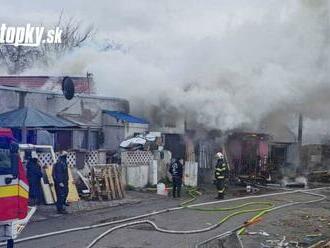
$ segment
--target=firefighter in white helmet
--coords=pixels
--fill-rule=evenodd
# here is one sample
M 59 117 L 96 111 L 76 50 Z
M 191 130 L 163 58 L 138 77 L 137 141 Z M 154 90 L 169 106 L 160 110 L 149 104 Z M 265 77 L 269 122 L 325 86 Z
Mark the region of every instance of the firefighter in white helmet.
M 218 193 L 217 199 L 222 199 L 224 198 L 225 188 L 225 179 L 228 169 L 228 167 L 223 154 L 222 152 L 218 152 L 217 154 L 216 152 L 216 157 L 217 161 L 215 169 L 215 183 Z

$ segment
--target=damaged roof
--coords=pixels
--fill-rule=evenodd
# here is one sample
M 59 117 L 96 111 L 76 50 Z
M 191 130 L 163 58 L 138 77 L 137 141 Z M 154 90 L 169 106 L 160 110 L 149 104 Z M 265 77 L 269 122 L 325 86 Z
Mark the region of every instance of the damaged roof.
M 111 116 L 117 119 L 118 120 L 124 121 L 130 123 L 148 124 L 149 124 L 149 122 L 142 118 L 127 114 L 123 112 L 117 111 L 113 111 L 103 110 L 102 112 Z

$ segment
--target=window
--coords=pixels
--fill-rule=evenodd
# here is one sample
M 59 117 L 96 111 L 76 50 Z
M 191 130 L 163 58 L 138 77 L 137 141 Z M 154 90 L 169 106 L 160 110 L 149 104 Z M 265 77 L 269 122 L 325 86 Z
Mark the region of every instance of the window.
M 9 150 L 2 150 L 1 148 L 0 153 L 0 175 L 11 174 L 11 162 L 10 157 Z
M 0 175 L 4 175 L 11 174 L 12 172 L 11 162 L 10 155 L 9 146 L 9 142 L 8 138 L 6 138 L 0 137 Z
M 55 150 L 58 151 L 67 150 L 72 148 L 72 131 L 58 131 L 56 134 Z
M 95 150 L 99 148 L 98 139 L 98 131 L 91 131 L 90 134 L 89 145 L 89 149 L 91 150 Z
M 81 130 L 77 131 L 73 131 L 73 146 L 71 146 L 75 149 L 87 149 L 88 133 L 86 130 Z

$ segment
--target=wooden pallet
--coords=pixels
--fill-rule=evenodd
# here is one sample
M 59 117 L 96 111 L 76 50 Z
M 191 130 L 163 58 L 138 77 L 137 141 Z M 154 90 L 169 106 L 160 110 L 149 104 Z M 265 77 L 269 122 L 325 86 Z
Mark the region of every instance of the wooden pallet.
M 125 191 L 122 182 L 121 177 L 121 173 L 119 165 L 115 164 L 109 164 L 105 165 L 96 165 L 91 168 L 91 198 L 101 200 L 112 200 L 121 199 L 125 197 Z

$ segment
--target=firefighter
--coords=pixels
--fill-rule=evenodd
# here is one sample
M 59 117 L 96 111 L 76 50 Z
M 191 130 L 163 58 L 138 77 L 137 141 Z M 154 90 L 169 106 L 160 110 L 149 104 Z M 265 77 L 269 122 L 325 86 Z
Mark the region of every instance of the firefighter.
M 173 198 L 177 197 L 181 197 L 180 193 L 181 191 L 182 180 L 183 172 L 183 166 L 179 159 L 173 159 L 172 163 L 170 165 L 169 171 L 172 176 L 173 189 L 172 192 Z
M 215 169 L 215 183 L 218 193 L 218 197 L 217 195 L 216 199 L 222 199 L 224 198 L 225 188 L 225 179 L 227 172 L 228 168 L 224 158 L 224 155 L 220 152 L 219 152 L 216 154 L 217 162 Z
M 58 161 L 54 164 L 53 170 L 52 174 L 55 185 L 57 200 L 56 204 L 57 212 L 61 214 L 67 214 L 67 212 L 65 209 L 65 205 L 67 205 L 66 201 L 68 194 L 68 182 L 69 178 L 68 174 L 67 155 L 68 153 L 64 150 L 59 157 Z
M 36 152 L 32 150 L 31 156 L 28 161 L 26 166 L 27 170 L 27 177 L 29 184 L 30 189 L 29 193 L 29 197 L 31 202 L 31 205 L 40 205 L 42 202 L 42 194 L 41 183 L 40 183 L 42 176 L 41 168 L 39 163 L 38 160 L 38 156 Z

